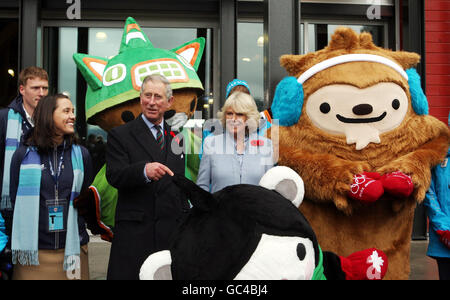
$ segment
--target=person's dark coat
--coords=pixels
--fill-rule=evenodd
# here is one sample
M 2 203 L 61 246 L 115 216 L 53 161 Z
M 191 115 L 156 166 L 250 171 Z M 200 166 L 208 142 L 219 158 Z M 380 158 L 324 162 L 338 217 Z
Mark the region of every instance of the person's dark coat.
M 20 114 L 23 120 L 22 125 L 22 137 L 20 143 L 21 146 L 24 141 L 24 137 L 28 136 L 28 133 L 32 128 L 31 124 L 27 121 L 26 114 L 23 107 L 23 99 L 21 95 L 19 95 L 12 101 L 8 107 L 0 110 L 0 167 L 2 171 L 4 167 L 5 144 L 8 118 L 8 114 L 10 109 Z M 3 178 L 3 172 L 0 172 L 0 182 Z M 0 195 L 2 190 L 2 186 L 0 183 Z
M 23 107 L 23 97 L 19 94 L 9 105 L 7 108 L 0 109 L 0 196 L 2 192 L 3 173 L 4 167 L 4 161 L 6 142 L 6 136 L 8 120 L 8 114 L 10 110 L 20 114 L 22 118 L 22 134 L 19 146 L 23 145 L 24 141 L 28 136 L 30 132 L 33 127 L 32 126 L 27 119 L 25 111 Z M 10 236 L 12 229 L 12 210 L 8 209 L 0 212 L 5 220 L 6 235 Z M 10 238 L 8 244 L 10 244 L 11 240 Z
M 112 242 L 107 279 L 139 279 L 139 271 L 140 267 L 149 254 L 168 247 L 171 235 L 182 220 L 190 208 L 185 195 L 181 193 L 178 187 L 173 184 L 170 176 L 166 175 L 158 181 L 148 182 L 144 175 L 144 169 L 147 162 L 159 162 L 165 165 L 175 173 L 184 174 L 185 162 L 183 153 L 175 154 L 172 149 L 172 140 L 175 148 L 179 148 L 179 139 L 171 134 L 170 128 L 165 122 L 164 127 L 165 150 L 161 151 L 152 133 L 140 115 L 134 120 L 113 129 L 108 133 L 106 159 L 106 176 L 109 183 L 118 190 L 118 199 L 116 211 L 114 237 Z

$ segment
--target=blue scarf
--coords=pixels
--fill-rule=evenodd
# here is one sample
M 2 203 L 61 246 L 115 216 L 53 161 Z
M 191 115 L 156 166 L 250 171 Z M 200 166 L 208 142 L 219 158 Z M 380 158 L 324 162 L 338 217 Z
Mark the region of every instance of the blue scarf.
M 14 210 L 12 240 L 13 263 L 24 265 L 39 265 L 38 252 L 38 238 L 40 193 L 41 173 L 42 173 L 40 156 L 34 147 L 29 147 L 20 167 L 19 183 Z M 74 177 L 70 197 L 67 224 L 66 242 L 64 262 L 63 270 L 72 270 L 80 268 L 80 243 L 78 227 L 78 216 L 77 211 L 73 206 L 73 201 L 80 193 L 83 182 L 84 174 L 83 160 L 81 149 L 78 145 L 72 145 L 71 157 Z
M 22 118 L 20 114 L 16 112 L 12 109 L 9 109 L 8 116 L 6 138 L 5 144 L 4 165 L 3 174 L 2 193 L 0 203 L 0 210 L 12 209 L 11 204 L 9 191 L 10 187 L 10 166 L 12 157 L 14 153 L 19 145 L 21 137 L 22 131 Z

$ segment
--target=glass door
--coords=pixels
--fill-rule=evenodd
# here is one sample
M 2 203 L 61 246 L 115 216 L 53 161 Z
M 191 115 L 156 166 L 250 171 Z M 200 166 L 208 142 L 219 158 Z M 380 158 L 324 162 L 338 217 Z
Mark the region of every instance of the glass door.
M 303 54 L 316 51 L 324 48 L 331 39 L 332 35 L 337 28 L 341 26 L 348 27 L 354 30 L 356 33 L 369 32 L 372 36 L 375 45 L 388 48 L 387 24 L 369 24 L 359 24 L 351 22 L 342 22 L 342 23 L 330 21 L 326 23 L 322 23 L 315 21 L 305 21 L 301 24 L 300 37 L 301 46 L 300 48 Z

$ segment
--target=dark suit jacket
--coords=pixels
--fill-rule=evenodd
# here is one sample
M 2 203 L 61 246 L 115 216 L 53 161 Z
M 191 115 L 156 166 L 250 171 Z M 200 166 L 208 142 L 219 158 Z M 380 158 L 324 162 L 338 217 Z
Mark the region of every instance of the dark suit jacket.
M 184 174 L 185 163 L 183 154 L 175 155 L 171 149 L 172 137 L 169 126 L 165 123 L 164 128 L 165 151 L 161 151 L 148 127 L 140 116 L 134 120 L 111 130 L 108 135 L 106 157 L 106 178 L 111 185 L 118 189 L 118 199 L 115 218 L 114 237 L 112 243 L 108 271 L 108 279 L 138 279 L 140 267 L 144 261 L 151 253 L 168 248 L 172 232 L 181 223 L 189 208 L 187 199 L 173 183 L 170 176 L 166 175 L 158 181 L 147 183 L 144 174 L 144 165 L 149 162 L 159 162 L 165 165 L 175 173 Z

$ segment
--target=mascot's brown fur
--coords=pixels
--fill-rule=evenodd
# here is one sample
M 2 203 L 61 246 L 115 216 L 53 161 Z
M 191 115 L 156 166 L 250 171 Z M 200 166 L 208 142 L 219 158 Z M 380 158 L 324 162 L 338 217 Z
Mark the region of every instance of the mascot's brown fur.
M 317 73 L 303 84 L 304 100 L 301 116 L 295 125 L 287 127 L 279 127 L 279 164 L 288 166 L 297 171 L 305 182 L 305 198 L 301 210 L 311 224 L 323 249 L 346 256 L 355 251 L 374 246 L 385 252 L 389 260 L 389 268 L 385 279 L 409 279 L 409 254 L 414 210 L 417 203 L 423 200 L 430 183 L 430 169 L 444 158 L 450 141 L 449 129 L 444 123 L 428 115 L 417 115 L 412 108 L 407 80 L 391 68 L 382 64 L 373 62 L 350 62 L 334 66 Z M 371 143 L 361 150 L 356 150 L 355 145 L 347 144 L 345 135 L 330 134 L 315 126 L 307 114 L 305 108 L 309 96 L 320 88 L 329 85 L 344 84 L 363 89 L 383 82 L 395 83 L 404 89 L 409 101 L 408 111 L 402 122 L 394 129 L 380 134 L 380 143 Z M 345 54 L 361 53 L 374 54 L 390 59 L 406 69 L 416 65 L 420 60 L 419 54 L 386 50 L 374 45 L 370 34 L 364 33 L 358 35 L 349 28 L 339 28 L 334 34 L 329 45 L 322 50 L 304 55 L 285 55 L 281 57 L 281 65 L 286 68 L 290 75 L 297 77 L 314 65 L 329 58 Z M 354 175 L 365 171 L 383 174 L 399 170 L 411 176 L 414 186 L 412 195 L 404 199 L 385 194 L 372 204 L 364 204 L 347 197 Z

